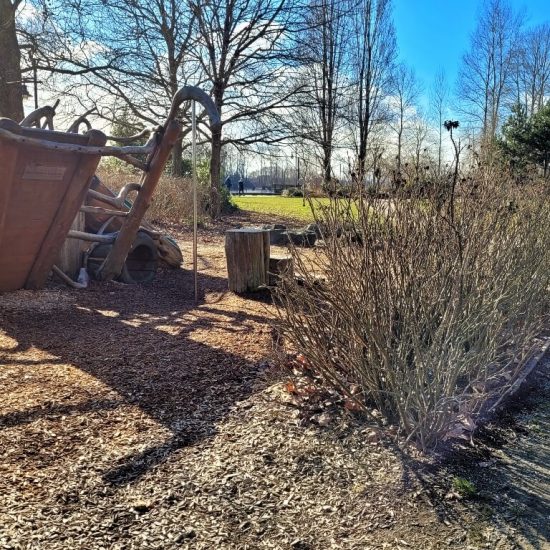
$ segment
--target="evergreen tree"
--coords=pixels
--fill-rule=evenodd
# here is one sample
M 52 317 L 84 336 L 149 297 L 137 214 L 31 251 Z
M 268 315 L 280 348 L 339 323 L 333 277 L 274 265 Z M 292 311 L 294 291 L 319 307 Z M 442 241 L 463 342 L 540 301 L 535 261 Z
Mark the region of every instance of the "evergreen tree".
M 531 161 L 529 144 L 531 131 L 531 124 L 525 106 L 518 103 L 512 107 L 512 113 L 504 125 L 502 131 L 502 137 L 499 141 L 499 146 L 504 157 L 514 171 L 520 173 L 524 172 Z
M 534 162 L 542 168 L 544 178 L 548 178 L 550 174 L 550 102 L 549 102 L 532 117 L 529 144 L 531 151 L 531 156 Z

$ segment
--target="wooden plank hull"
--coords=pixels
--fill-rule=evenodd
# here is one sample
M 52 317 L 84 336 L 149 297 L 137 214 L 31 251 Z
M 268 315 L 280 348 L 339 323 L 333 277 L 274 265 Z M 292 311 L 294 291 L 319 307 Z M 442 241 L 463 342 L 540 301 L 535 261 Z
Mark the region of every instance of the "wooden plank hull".
M 0 293 L 24 288 L 41 288 L 59 254 L 71 225 L 84 199 L 86 192 L 100 159 L 100 155 L 85 155 L 63 151 L 48 151 L 33 144 L 15 143 L 4 137 L 0 137 Z M 92 131 L 86 135 L 68 134 L 33 128 L 24 128 L 9 119 L 0 119 L 0 128 L 18 135 L 52 142 L 101 146 L 105 144 L 107 138 L 101 132 Z

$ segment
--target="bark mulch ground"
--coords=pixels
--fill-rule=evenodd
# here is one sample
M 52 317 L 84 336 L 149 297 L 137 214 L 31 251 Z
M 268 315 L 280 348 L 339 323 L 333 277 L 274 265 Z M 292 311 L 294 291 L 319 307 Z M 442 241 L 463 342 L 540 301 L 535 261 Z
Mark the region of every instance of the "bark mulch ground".
M 548 360 L 537 369 L 537 386 L 506 418 L 489 426 L 479 438 L 455 451 L 452 460 L 404 456 L 388 441 L 378 439 L 352 415 L 333 415 L 325 425 L 305 420 L 284 389 L 285 375 L 270 360 L 273 336 L 269 321 L 273 307 L 264 301 L 227 292 L 222 238 L 217 230 L 201 230 L 199 270 L 201 301 L 195 306 L 191 272 L 186 269 L 161 271 L 153 285 L 128 287 L 116 283 L 96 284 L 81 292 L 53 285 L 40 292 L 21 291 L 0 297 L 0 549 L 66 549 L 279 548 L 283 549 L 456 548 L 547 548 L 549 511 L 548 433 L 550 378 Z M 475 496 L 461 500 L 452 495 L 453 478 L 464 477 L 476 485 Z M 180 234 L 186 258 L 190 257 L 190 234 Z M 243 223 L 242 215 L 227 223 Z

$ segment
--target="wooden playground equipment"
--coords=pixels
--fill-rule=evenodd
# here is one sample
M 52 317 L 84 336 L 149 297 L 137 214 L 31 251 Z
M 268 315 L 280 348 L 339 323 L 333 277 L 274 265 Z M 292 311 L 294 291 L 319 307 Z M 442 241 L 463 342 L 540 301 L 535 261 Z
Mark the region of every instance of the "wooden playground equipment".
M 30 115 L 20 124 L 8 119 L 0 119 L 0 293 L 22 288 L 35 289 L 43 287 L 52 270 L 72 286 L 81 286 L 55 265 L 67 239 L 91 244 L 84 256 L 85 265 L 98 280 L 109 280 L 121 277 L 124 282 L 143 282 L 150 278 L 152 269 L 157 267 L 155 253 L 172 265 L 181 264 L 181 254 L 176 244 L 157 232 L 143 219 L 173 146 L 182 133 L 182 123 L 176 117 L 182 102 L 193 101 L 202 104 L 209 116 L 211 128 L 220 124 L 219 117 L 212 101 L 205 92 L 195 87 L 183 87 L 174 97 L 169 114 L 164 124 L 150 132 L 150 138 L 144 146 L 131 145 L 132 140 L 144 136 L 145 132 L 131 138 L 109 138 L 104 133 L 92 129 L 85 116 L 76 120 L 66 132 L 53 131 L 53 120 L 56 106 L 39 109 Z M 117 157 L 142 171 L 141 181 L 125 185 L 117 196 L 103 185 L 94 174 L 103 155 Z M 84 231 L 70 227 L 84 215 Z M 121 146 L 106 146 L 108 138 L 118 142 Z M 82 124 L 88 129 L 83 135 L 77 133 Z M 137 193 L 131 204 L 126 197 L 133 192 Z

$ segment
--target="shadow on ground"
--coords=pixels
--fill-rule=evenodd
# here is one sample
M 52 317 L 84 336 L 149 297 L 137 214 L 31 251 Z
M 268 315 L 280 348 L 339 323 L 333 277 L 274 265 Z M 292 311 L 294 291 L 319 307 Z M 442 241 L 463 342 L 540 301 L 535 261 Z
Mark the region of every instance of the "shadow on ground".
M 469 533 L 470 542 L 483 546 L 493 530 L 515 548 L 545 550 L 550 540 L 550 435 L 547 430 L 550 423 L 550 354 L 547 353 L 540 365 L 532 374 L 520 395 L 514 398 L 499 415 L 488 424 L 478 429 L 473 439 L 447 451 L 437 464 L 429 466 L 404 457 L 404 483 L 409 486 L 414 482 L 420 485 L 442 522 L 462 525 Z M 458 477 L 472 482 L 476 489 L 475 495 L 459 500 L 452 494 L 452 481 Z
M 0 351 L 0 363 L 21 365 L 34 364 L 32 359 L 19 360 L 16 356 L 33 348 L 46 351 L 54 357 L 51 368 L 60 363 L 72 365 L 100 380 L 116 391 L 121 399 L 94 399 L 79 405 L 53 403 L 9 413 L 0 418 L 0 428 L 31 422 L 41 415 L 65 414 L 74 409 L 111 409 L 124 404 L 136 405 L 150 417 L 170 430 L 171 437 L 161 445 L 151 447 L 135 455 L 127 456 L 103 475 L 106 481 L 114 485 L 130 483 L 169 457 L 175 451 L 216 433 L 216 425 L 236 402 L 246 398 L 252 390 L 257 368 L 240 354 L 238 349 L 239 333 L 246 337 L 253 323 L 265 323 L 265 317 L 230 308 L 218 309 L 213 302 L 198 310 L 194 303 L 192 273 L 185 270 L 171 270 L 160 274 L 152 285 L 129 287 L 115 283 L 93 286 L 85 292 L 70 292 L 75 301 L 71 306 L 60 310 L 23 309 L 3 312 L 2 327 L 6 334 L 17 342 L 16 347 Z M 205 291 L 217 293 L 219 301 L 225 296 L 227 279 L 201 274 L 199 280 L 203 300 Z M 219 339 L 206 339 L 213 343 L 205 344 L 204 331 L 216 331 L 220 333 Z M 226 346 L 229 333 L 234 334 L 237 345 Z
M 205 303 L 198 308 L 194 305 L 192 272 L 181 270 L 161 272 L 152 286 L 127 287 L 116 284 L 98 284 L 83 292 L 63 290 L 62 295 L 71 297 L 65 308 L 15 308 L 2 310 L 2 329 L 14 343 L 0 350 L 0 363 L 13 364 L 22 372 L 41 366 L 51 371 L 71 364 L 115 391 L 104 395 L 87 395 L 82 399 L 54 399 L 55 392 L 25 409 L 10 411 L 0 418 L 0 429 L 28 425 L 41 418 L 98 411 L 107 413 L 129 405 L 136 407 L 167 430 L 169 436 L 136 452 L 126 452 L 112 464 L 104 461 L 100 475 L 113 492 L 137 480 L 180 450 L 212 437 L 231 409 L 254 392 L 258 371 L 245 348 L 251 341 L 258 349 L 265 349 L 265 319 L 259 303 L 250 308 L 250 302 L 226 293 L 226 278 L 201 274 L 199 283 Z M 467 540 L 449 543 L 450 548 L 491 547 L 492 541 L 505 540 L 501 548 L 531 548 L 543 550 L 549 538 L 549 445 L 547 428 L 550 417 L 550 366 L 548 359 L 537 375 L 537 388 L 512 412 L 508 423 L 498 422 L 479 437 L 432 467 L 394 450 L 403 465 L 403 479 L 393 499 L 428 499 L 429 505 L 419 506 L 415 516 L 395 529 L 422 530 L 437 537 L 454 529 L 467 533 Z M 478 489 L 473 500 L 447 500 L 453 477 L 460 476 L 472 481 Z M 304 453 L 297 476 L 307 476 L 307 470 L 317 470 L 316 457 Z M 34 447 L 40 445 L 37 433 L 30 431 L 26 435 Z M 346 472 L 335 469 L 346 488 L 350 483 Z M 39 455 L 33 459 L 36 468 L 44 468 L 44 457 Z M 329 431 L 320 430 L 329 440 L 327 446 L 338 439 Z M 32 357 L 35 349 L 50 358 Z M 389 487 L 378 487 L 381 495 L 389 493 Z M 344 451 L 350 440 L 344 436 L 341 443 Z M 431 511 L 435 509 L 440 522 L 434 521 Z M 422 524 L 421 513 L 430 510 Z M 59 458 L 50 452 L 52 462 Z M 86 465 L 92 472 L 96 464 Z M 414 497 L 420 487 L 422 495 Z

